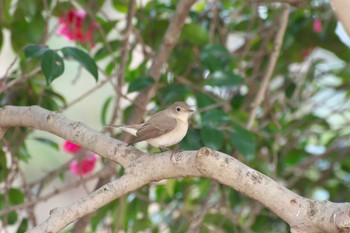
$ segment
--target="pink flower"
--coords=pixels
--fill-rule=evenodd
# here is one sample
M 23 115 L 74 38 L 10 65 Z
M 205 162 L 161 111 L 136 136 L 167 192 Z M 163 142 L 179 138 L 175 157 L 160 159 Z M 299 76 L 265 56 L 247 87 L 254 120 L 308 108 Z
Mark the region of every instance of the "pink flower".
M 323 30 L 323 26 L 321 21 L 319 19 L 315 19 L 313 22 L 313 31 L 317 33 L 319 33 Z
M 69 141 L 65 141 L 63 145 L 63 148 L 66 152 L 71 153 L 75 153 L 81 149 L 81 147 L 80 146 Z
M 83 43 L 89 43 L 90 45 L 94 45 L 93 40 L 93 34 L 97 27 L 98 26 L 96 22 L 89 23 L 86 19 L 86 13 L 82 11 L 78 11 L 72 8 L 69 12 L 64 15 L 59 17 L 59 27 L 57 31 L 57 34 L 64 36 L 66 38 L 71 41 L 77 41 Z
M 98 156 L 95 154 L 91 153 L 81 160 L 76 159 L 70 162 L 70 171 L 75 174 L 78 175 L 86 175 L 93 171 L 94 167 L 95 168 Z

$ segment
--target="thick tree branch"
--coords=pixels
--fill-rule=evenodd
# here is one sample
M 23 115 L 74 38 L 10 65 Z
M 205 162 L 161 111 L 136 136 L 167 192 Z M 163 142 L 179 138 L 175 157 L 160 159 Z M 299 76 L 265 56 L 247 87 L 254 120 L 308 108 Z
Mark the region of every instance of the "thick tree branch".
M 142 153 L 132 147 L 126 147 L 125 143 L 118 141 L 91 129 L 81 123 L 69 120 L 61 114 L 50 112 L 39 107 L 20 107 L 8 106 L 0 109 L 0 127 L 10 127 L 19 126 L 30 127 L 50 132 L 79 144 L 90 150 L 95 152 L 108 159 L 121 163 L 125 166 L 125 174 L 116 180 L 103 186 L 86 197 L 67 206 L 54 209 L 48 219 L 43 223 L 35 227 L 31 232 L 58 232 L 69 224 L 85 215 L 93 212 L 107 203 L 128 193 L 134 191 L 151 182 L 165 179 L 185 177 L 204 177 L 212 179 L 224 184 L 261 203 L 272 211 L 291 226 L 292 232 L 347 232 L 350 226 L 350 203 L 334 203 L 326 201 L 313 201 L 299 196 L 263 174 L 247 166 L 230 156 L 223 153 L 205 148 L 200 149 L 199 151 L 169 152 L 150 155 L 146 153 L 134 160 L 130 160 L 129 153 Z
M 96 153 L 108 159 L 116 162 L 125 167 L 132 162 L 132 158 L 135 156 L 140 156 L 141 152 L 132 147 L 126 147 L 126 143 L 112 138 L 88 127 L 80 122 L 69 120 L 63 114 L 49 111 L 37 106 L 25 107 L 6 106 L 0 109 L 0 128 L 4 128 L 22 126 L 33 128 L 46 131 L 66 139 L 82 146 L 87 149 Z

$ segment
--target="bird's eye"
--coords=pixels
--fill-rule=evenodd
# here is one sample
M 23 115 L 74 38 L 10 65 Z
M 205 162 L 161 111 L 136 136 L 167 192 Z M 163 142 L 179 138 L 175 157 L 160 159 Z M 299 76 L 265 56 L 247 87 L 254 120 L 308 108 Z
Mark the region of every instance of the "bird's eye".
M 180 106 L 179 108 L 178 106 L 176 109 L 177 112 L 180 112 L 181 110 Z

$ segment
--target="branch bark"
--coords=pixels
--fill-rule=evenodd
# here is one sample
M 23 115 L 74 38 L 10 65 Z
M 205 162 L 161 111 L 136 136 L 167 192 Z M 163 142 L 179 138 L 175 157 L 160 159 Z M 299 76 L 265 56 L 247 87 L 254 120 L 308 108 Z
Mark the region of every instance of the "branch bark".
M 21 107 L 7 106 L 0 109 L 0 128 L 17 126 L 30 127 L 50 132 L 74 142 L 106 158 L 122 164 L 125 168 L 125 175 L 103 186 L 86 197 L 65 207 L 60 207 L 51 211 L 50 216 L 47 220 L 34 228 L 29 232 L 58 232 L 72 222 L 94 211 L 113 200 L 138 189 L 151 182 L 166 179 L 186 177 L 203 177 L 212 179 L 230 187 L 253 199 L 258 201 L 277 215 L 291 226 L 291 231 L 295 233 L 304 232 L 314 233 L 319 232 L 348 232 L 350 225 L 350 203 L 334 203 L 326 201 L 314 201 L 302 197 L 284 187 L 270 178 L 255 170 L 250 168 L 232 157 L 223 153 L 206 148 L 202 148 L 198 151 L 168 152 L 150 155 L 141 152 L 132 147 L 127 147 L 125 143 L 102 134 L 89 128 L 81 123 L 72 121 L 60 114 L 48 111 L 38 107 Z M 133 160 L 127 158 L 135 158 L 128 155 L 136 153 L 140 156 Z

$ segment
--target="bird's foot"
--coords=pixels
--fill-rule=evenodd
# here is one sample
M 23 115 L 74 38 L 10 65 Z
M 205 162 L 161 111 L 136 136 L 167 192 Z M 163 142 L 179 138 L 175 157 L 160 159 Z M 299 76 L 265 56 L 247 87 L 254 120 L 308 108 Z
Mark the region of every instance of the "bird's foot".
M 180 162 L 182 159 L 182 150 L 180 151 L 172 151 L 170 158 L 170 159 L 174 164 Z

